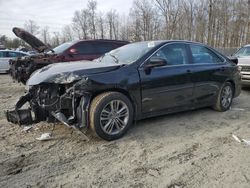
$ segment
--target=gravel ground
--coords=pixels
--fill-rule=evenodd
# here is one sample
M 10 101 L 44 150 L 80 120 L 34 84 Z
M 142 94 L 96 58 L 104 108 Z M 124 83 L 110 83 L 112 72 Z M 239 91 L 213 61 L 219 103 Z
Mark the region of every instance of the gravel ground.
M 28 132 L 24 132 L 22 128 L 7 122 L 4 117 L 4 110 L 12 107 L 25 90 L 23 86 L 12 82 L 8 75 L 0 75 L 0 174 L 0 187 L 75 187 L 167 187 L 171 188 L 190 187 L 250 187 L 250 147 L 246 144 L 237 142 L 232 138 L 232 134 L 250 140 L 250 90 L 243 90 L 241 96 L 234 100 L 232 109 L 224 113 L 216 112 L 209 108 L 158 117 L 137 122 L 121 140 L 109 142 L 90 136 L 90 142 L 84 141 L 81 135 L 60 124 L 56 125 L 53 134 L 53 140 L 42 142 L 35 139 L 43 133 L 52 131 L 52 125 L 42 122 Z

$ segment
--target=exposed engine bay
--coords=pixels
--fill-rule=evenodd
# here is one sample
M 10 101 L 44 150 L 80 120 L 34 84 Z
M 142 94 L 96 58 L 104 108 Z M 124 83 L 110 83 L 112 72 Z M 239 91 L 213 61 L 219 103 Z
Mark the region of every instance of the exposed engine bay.
M 55 84 L 42 84 L 40 85 L 32 86 L 27 94 L 20 98 L 16 105 L 14 110 L 6 112 L 6 116 L 8 121 L 16 124 L 23 125 L 27 125 L 35 123 L 42 121 L 54 122 L 59 121 L 68 126 L 72 126 L 79 129 L 84 127 L 88 124 L 87 119 L 85 115 L 88 104 L 89 99 L 88 95 L 83 93 L 76 89 L 77 84 L 72 85 L 72 84 L 65 85 Z M 24 109 L 23 106 L 27 103 L 29 104 L 29 108 Z
M 16 81 L 21 82 L 24 84 L 25 84 L 31 75 L 34 71 L 39 69 L 43 67 L 52 63 L 59 62 L 62 60 L 56 56 L 58 55 L 56 54 L 50 54 L 42 53 L 37 55 L 31 56 L 20 57 L 14 60 L 10 60 L 10 74 L 13 79 L 14 80 L 18 80 Z

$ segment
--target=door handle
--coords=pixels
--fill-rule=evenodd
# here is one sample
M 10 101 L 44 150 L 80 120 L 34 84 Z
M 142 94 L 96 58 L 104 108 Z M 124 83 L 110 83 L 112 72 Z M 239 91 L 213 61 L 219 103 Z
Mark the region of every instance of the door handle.
M 188 69 L 186 72 L 190 74 L 191 72 L 192 74 L 192 71 Z

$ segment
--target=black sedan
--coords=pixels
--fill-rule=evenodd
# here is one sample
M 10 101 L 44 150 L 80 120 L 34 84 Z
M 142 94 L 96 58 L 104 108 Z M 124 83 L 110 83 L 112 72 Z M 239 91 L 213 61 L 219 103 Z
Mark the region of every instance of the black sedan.
M 8 121 L 19 124 L 29 124 L 47 120 L 51 122 L 57 120 L 62 122 L 66 125 L 74 127 L 80 130 L 90 127 L 97 135 L 106 140 L 113 140 L 122 137 L 126 132 L 135 119 L 137 120 L 154 116 L 181 111 L 210 106 L 219 111 L 225 111 L 230 108 L 233 98 L 239 96 L 241 89 L 241 78 L 239 70 L 236 64 L 215 50 L 203 44 L 185 41 L 150 41 L 148 42 L 140 42 L 127 45 L 110 52 L 92 62 L 61 63 L 45 67 L 35 72 L 28 81 L 27 86 L 29 90 L 26 95 L 20 98 L 13 111 L 7 111 L 6 114 Z M 31 109 L 21 109 L 26 102 L 30 103 Z

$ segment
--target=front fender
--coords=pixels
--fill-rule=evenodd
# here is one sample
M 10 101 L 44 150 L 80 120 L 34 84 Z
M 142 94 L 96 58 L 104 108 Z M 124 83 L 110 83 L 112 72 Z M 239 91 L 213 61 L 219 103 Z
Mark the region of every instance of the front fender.
M 91 100 L 91 96 L 86 94 L 85 95 L 81 97 L 80 103 L 76 110 L 77 120 L 79 129 L 80 128 L 89 127 L 89 111 Z

